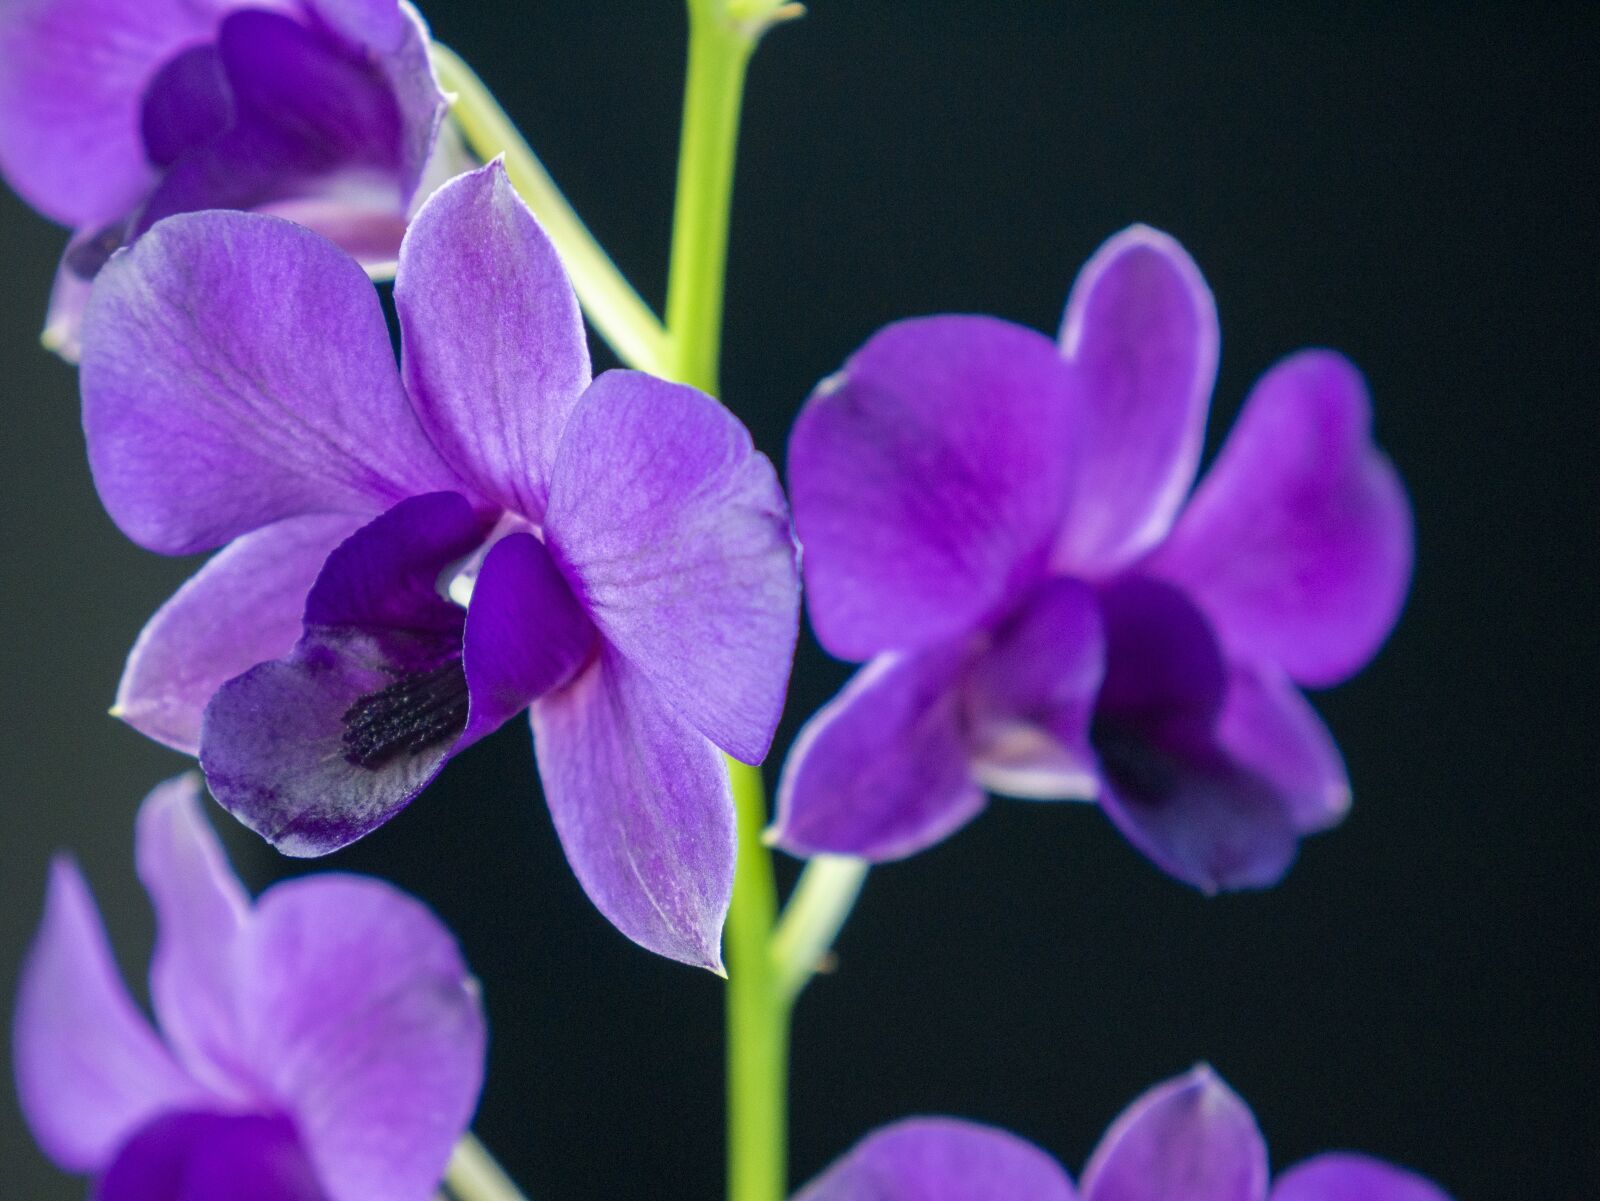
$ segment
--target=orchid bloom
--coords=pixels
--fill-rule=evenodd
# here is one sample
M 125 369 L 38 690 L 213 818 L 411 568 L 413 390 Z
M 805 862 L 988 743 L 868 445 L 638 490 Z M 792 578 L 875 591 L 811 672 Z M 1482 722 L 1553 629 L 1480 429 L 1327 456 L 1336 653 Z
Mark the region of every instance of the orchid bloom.
M 1078 1189 L 1053 1157 L 1025 1140 L 996 1128 L 948 1118 L 909 1119 L 875 1131 L 795 1197 L 794 1201 L 1450 1201 L 1438 1187 L 1421 1177 L 1368 1156 L 1340 1152 L 1317 1155 L 1269 1181 L 1267 1149 L 1253 1115 L 1242 1099 L 1206 1066 L 1156 1086 L 1137 1099 L 1114 1121 L 1091 1156 Z
M 426 25 L 405 0 L 7 0 L 0 4 L 0 170 L 20 195 L 46 216 L 76 230 L 57 276 L 45 340 L 70 358 L 77 357 L 82 311 L 92 281 L 113 251 L 173 213 L 220 208 L 275 212 L 323 232 L 375 269 L 393 262 L 413 199 L 427 172 L 440 179 L 467 163 L 458 146 L 439 135 L 447 104 L 431 72 Z
M 1135 845 L 1168 873 L 1205 891 L 1269 885 L 1289 868 L 1300 835 L 1337 824 L 1349 806 L 1348 778 L 1333 739 L 1299 689 L 1339 683 L 1367 663 L 1396 621 L 1410 579 L 1412 538 L 1409 506 L 1395 470 L 1371 441 L 1368 391 L 1354 366 L 1332 351 L 1301 351 L 1276 364 L 1254 387 L 1225 447 L 1192 495 L 1219 351 L 1214 301 L 1193 261 L 1171 237 L 1137 226 L 1113 238 L 1087 263 L 1070 295 L 1059 343 L 997 318 L 952 315 L 901 322 L 878 333 L 809 399 L 790 439 L 789 478 L 813 624 L 823 647 L 842 659 L 871 661 L 803 731 L 783 770 L 774 840 L 798 855 L 833 852 L 887 861 L 944 839 L 983 809 L 986 791 L 1037 799 L 1093 799 Z
M 316 234 L 272 216 L 222 212 L 177 216 L 159 224 L 103 270 L 87 315 L 82 387 L 90 464 L 107 511 L 136 543 L 172 555 L 225 546 L 149 622 L 128 660 L 116 711 L 140 731 L 198 757 L 218 802 L 288 855 L 324 855 L 374 830 L 417 796 L 450 758 L 530 706 L 545 796 L 568 858 L 596 906 L 628 937 L 668 957 L 716 969 L 734 872 L 735 818 L 723 752 L 753 764 L 766 755 L 781 711 L 798 623 L 798 575 L 788 513 L 774 470 L 733 416 L 709 395 L 632 371 L 610 371 L 593 380 L 578 305 L 553 248 L 497 163 L 450 181 L 418 212 L 402 247 L 395 286 L 404 369 L 397 369 L 378 296 L 356 263 Z
M 197 780 L 188 775 L 159 786 L 143 804 L 137 821 L 136 862 L 156 911 L 158 930 L 149 983 L 159 1031 L 140 1012 L 119 976 L 99 915 L 78 868 L 64 857 L 53 866 L 42 926 L 23 969 L 13 1032 L 13 1057 L 22 1112 L 40 1147 L 63 1169 L 97 1178 L 95 1201 L 420 1201 L 433 1196 L 453 1147 L 472 1119 L 483 1080 L 486 1034 L 479 996 L 452 936 L 422 904 L 379 880 L 340 874 L 313 875 L 277 885 L 251 903 L 200 813 Z

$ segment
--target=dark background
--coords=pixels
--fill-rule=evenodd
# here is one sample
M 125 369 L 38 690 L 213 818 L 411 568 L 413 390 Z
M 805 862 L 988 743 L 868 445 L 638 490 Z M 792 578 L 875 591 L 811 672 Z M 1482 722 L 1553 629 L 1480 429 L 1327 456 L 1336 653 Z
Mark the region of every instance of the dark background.
M 1147 1084 L 1207 1058 L 1253 1103 L 1280 1167 L 1328 1146 L 1358 1147 L 1426 1170 L 1464 1199 L 1577 1196 L 1600 1174 L 1596 1071 L 1593 669 L 1597 343 L 1597 10 L 1593 5 L 1311 5 L 816 3 L 809 18 L 772 34 L 753 66 L 731 258 L 725 397 L 775 458 L 806 390 L 886 320 L 940 310 L 992 312 L 1053 332 L 1074 270 L 1106 235 L 1137 219 L 1172 230 L 1193 252 L 1215 288 L 1225 335 L 1212 448 L 1253 377 L 1279 355 L 1312 342 L 1345 349 L 1371 377 L 1380 438 L 1406 476 L 1418 514 L 1418 573 L 1408 613 L 1374 667 L 1319 701 L 1348 756 L 1357 802 L 1344 828 L 1309 841 L 1288 881 L 1270 892 L 1208 901 L 1165 879 L 1127 847 L 1092 808 L 1004 803 L 936 851 L 874 873 L 840 948 L 840 971 L 816 983 L 797 1011 L 792 1166 L 802 1181 L 872 1126 L 909 1112 L 951 1112 L 1005 1124 L 1051 1148 L 1076 1172 L 1106 1121 Z M 459 933 L 487 994 L 494 1044 L 478 1129 L 536 1201 L 720 1195 L 721 982 L 635 950 L 596 915 L 565 866 L 537 791 L 525 725 L 516 723 L 465 756 L 403 817 L 329 864 L 386 875 L 429 900 Z M 0 632 L 0 985 L 6 990 L 37 914 L 48 852 L 69 845 L 82 857 L 130 973 L 141 974 L 150 921 L 132 875 L 129 830 L 138 798 L 184 763 L 103 715 L 134 633 L 192 566 L 138 552 L 101 515 L 83 463 L 71 373 L 34 344 L 61 235 L 6 194 L 0 201 L 4 606 Z M 431 2 L 434 30 L 481 69 L 601 238 L 650 299 L 663 293 L 683 41 L 681 11 L 667 0 Z M 0 1195 L 33 1201 L 82 1196 L 32 1149 L 8 1095 L 0 1116 Z M 806 643 L 780 747 L 847 674 Z M 216 814 L 253 887 L 294 869 Z

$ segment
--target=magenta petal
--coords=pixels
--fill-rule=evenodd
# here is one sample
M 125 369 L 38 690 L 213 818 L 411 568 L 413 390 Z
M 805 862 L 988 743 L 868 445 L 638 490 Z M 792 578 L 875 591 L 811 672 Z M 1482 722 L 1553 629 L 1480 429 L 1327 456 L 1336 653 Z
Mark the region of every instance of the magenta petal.
M 405 378 L 422 423 L 447 459 L 487 497 L 535 522 L 542 521 L 557 447 L 571 410 L 590 381 L 590 360 L 576 297 L 552 244 L 510 183 L 499 161 L 446 183 L 422 206 L 406 237 L 396 278 L 396 304 L 401 320 Z
M 463 639 L 463 664 L 471 706 L 463 743 L 487 735 L 529 705 L 532 700 L 567 681 L 595 650 L 597 634 L 543 544 L 531 533 L 514 533 L 500 540 L 490 550 L 478 572 L 466 618 Z
M 1098 791 L 1095 760 L 1089 739 L 1092 715 L 1105 673 L 1105 641 L 1098 601 L 1091 587 L 1077 580 L 1061 577 L 1043 582 L 1015 615 L 995 632 L 987 650 L 976 660 L 968 686 L 970 731 L 975 775 L 989 791 L 1031 799 L 1092 799 Z
M 799 583 L 787 508 L 771 464 L 753 448 L 748 432 L 722 405 L 703 393 L 636 372 L 612 370 L 595 381 L 574 411 L 559 449 L 547 518 L 547 535 L 552 550 L 605 639 L 652 685 L 663 703 L 733 757 L 751 764 L 763 760 L 781 714 L 798 627 Z
M 882 861 L 908 856 L 949 836 L 981 811 L 986 801 L 969 768 L 963 721 L 961 676 L 969 657 L 963 648 L 946 647 L 914 654 L 881 656 L 857 673 L 840 694 L 808 721 L 797 739 L 783 768 L 771 841 L 794 854 L 838 853 Z
M 283 1118 L 251 1114 L 188 1112 L 165 1114 L 141 1128 L 121 1150 L 111 1168 L 98 1183 L 94 1201 L 327 1201 L 290 1123 Z
M 1203 1066 L 1151 1088 L 1128 1107 L 1113 1123 L 1092 1155 L 1081 1182 L 1083 1201 L 1262 1201 L 1267 1197 L 1268 1172 L 1266 1147 L 1249 1108 L 1214 1072 Z
M 377 294 L 358 265 L 329 242 L 283 220 L 253 214 L 210 212 L 176 216 L 153 229 L 101 271 L 89 305 L 81 380 L 90 463 L 103 501 L 123 531 L 146 547 L 171 554 L 206 549 L 284 518 L 328 510 L 371 516 L 400 497 L 458 485 L 420 430 L 400 384 Z
M 239 1040 L 235 999 L 238 939 L 250 914 L 250 901 L 226 860 L 222 848 L 201 815 L 198 778 L 193 773 L 175 778 L 154 790 L 141 806 L 137 823 L 136 854 L 139 875 L 153 901 L 157 919 L 157 939 L 151 967 L 151 994 L 165 1037 L 193 1075 L 224 1096 L 238 1089 L 249 1074 L 236 1059 Z
M 1074 431 L 1079 466 L 1055 556 L 1057 563 L 1076 574 L 1099 577 L 1131 560 L 1165 536 L 1195 477 L 1217 365 L 1219 336 L 1214 300 L 1196 265 L 1174 238 L 1146 226 L 1133 226 L 1106 242 L 1080 272 L 1067 307 L 1060 336 L 1062 350 L 1083 372 L 1083 394 Z
M 175 0 L 14 0 L 0 6 L 0 165 L 13 187 L 38 209 L 64 224 L 76 226 L 101 224 L 131 209 L 153 180 L 138 121 L 143 90 L 158 68 L 184 46 L 205 40 L 216 22 L 218 5 Z
M 371 832 L 410 802 L 438 773 L 466 726 L 470 698 L 461 662 L 464 613 L 436 590 L 443 572 L 479 546 L 488 529 L 463 498 L 451 492 L 409 498 L 366 526 L 332 553 L 306 601 L 304 634 L 289 657 L 259 665 L 221 688 L 205 710 L 200 760 L 213 795 L 225 808 L 288 855 L 310 856 L 328 853 Z
M 970 630 L 997 605 L 1044 552 L 1059 523 L 1067 482 L 1068 424 L 1081 401 L 1074 372 L 1042 335 L 993 318 L 945 316 L 900 322 L 878 333 L 807 401 L 791 435 L 787 475 L 802 545 L 810 615 L 823 646 L 839 657 L 860 662 L 886 650 L 915 649 Z
M 1217 728 L 1217 742 L 1233 762 L 1266 781 L 1284 803 L 1296 830 L 1302 834 L 1327 829 L 1341 821 L 1349 809 L 1351 792 L 1343 760 L 1328 730 L 1306 697 L 1276 668 L 1261 664 L 1252 670 L 1235 666 L 1230 673 L 1227 694 Z
M 949 1118 L 918 1118 L 905 1120 L 875 1131 L 795 1196 L 794 1201 L 1073 1201 L 1076 1195 L 1065 1171 L 1046 1153 L 1021 1138 L 995 1128 Z
M 1323 687 L 1348 677 L 1369 660 L 1395 623 L 1407 591 L 1412 567 L 1412 524 L 1409 504 L 1394 468 L 1372 442 L 1370 403 L 1364 381 L 1351 363 L 1331 351 L 1307 351 L 1285 358 L 1255 386 L 1228 440 L 1165 544 L 1156 551 L 1147 569 L 1186 588 L 1200 604 L 1236 657 L 1277 662 L 1300 684 Z
M 1271 1201 L 1451 1201 L 1446 1193 L 1431 1182 L 1417 1175 L 1367 1156 L 1349 1153 L 1326 1153 L 1301 1163 L 1281 1175 L 1272 1190 Z
M 205 1100 L 207 1094 L 180 1069 L 134 1004 L 118 974 L 96 909 L 79 871 L 69 860 L 59 859 L 53 864 L 43 920 L 22 970 L 13 1026 L 13 1061 L 22 1112 L 39 1146 L 63 1169 L 83 1173 L 103 1171 L 127 1136 L 158 1112 Z
M 477 989 L 447 928 L 422 904 L 378 880 L 328 874 L 295 880 L 271 889 L 258 900 L 242 973 L 241 1020 L 258 1071 L 291 1114 L 330 1201 L 424 1201 L 433 1195 L 454 1144 L 469 1124 L 483 1081 L 486 1032 Z
M 118 691 L 114 714 L 142 733 L 186 754 L 198 753 L 202 712 L 220 686 L 257 664 L 287 656 L 300 636 L 305 599 L 331 550 L 363 524 L 362 517 L 336 514 L 287 519 L 235 540 L 204 565 L 149 620 L 129 656 Z
M 533 706 L 533 723 L 540 774 L 550 811 L 569 863 L 595 906 L 623 934 L 648 949 L 684 963 L 721 971 L 720 936 L 731 895 L 735 850 L 734 814 L 727 769 L 715 746 L 672 712 L 638 671 L 607 647 L 598 660 L 564 689 L 541 698 Z

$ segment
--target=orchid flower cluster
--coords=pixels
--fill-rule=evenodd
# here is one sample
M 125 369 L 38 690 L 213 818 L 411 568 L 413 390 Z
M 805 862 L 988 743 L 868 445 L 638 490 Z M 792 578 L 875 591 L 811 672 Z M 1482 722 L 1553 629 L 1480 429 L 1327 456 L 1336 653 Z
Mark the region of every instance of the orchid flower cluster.
M 544 798 L 571 869 L 600 914 L 645 950 L 729 977 L 730 1201 L 779 1201 L 788 1194 L 782 1073 L 788 1012 L 848 913 L 869 864 L 905 857 L 958 832 L 995 796 L 1092 801 L 1157 868 L 1203 892 L 1271 886 L 1290 868 L 1299 837 L 1339 824 L 1351 795 L 1336 743 L 1301 690 L 1341 683 L 1372 658 L 1397 620 L 1412 572 L 1410 508 L 1396 471 L 1375 445 L 1362 375 L 1335 351 L 1292 353 L 1261 376 L 1217 460 L 1195 485 L 1218 359 L 1218 314 L 1198 266 L 1171 236 L 1137 225 L 1107 240 L 1072 285 L 1058 339 L 988 316 L 917 317 L 877 332 L 804 402 L 788 448 L 787 486 L 714 392 L 738 93 L 757 40 L 797 8 L 764 0 L 690 0 L 690 65 L 666 321 L 622 281 L 486 90 L 403 0 L 5 0 L 0 5 L 0 167 L 20 196 L 72 230 L 49 305 L 45 343 L 78 366 L 88 463 L 105 510 L 130 540 L 164 555 L 216 552 L 147 622 L 125 664 L 113 713 L 147 736 L 196 759 L 215 804 L 286 855 L 320 857 L 376 832 L 472 744 L 527 713 Z M 22 1110 L 43 1152 L 107 1201 L 428 1201 L 509 1201 L 519 1195 L 468 1132 L 486 1067 L 479 991 L 449 931 L 419 902 L 374 879 L 312 873 L 250 900 L 222 857 L 192 773 L 157 787 L 138 811 L 134 857 L 157 914 L 149 1022 L 120 980 L 86 884 L 69 859 L 57 861 L 16 1007 L 13 1056 Z M 1003 1131 L 953 1118 L 912 1118 L 871 1134 L 794 1197 L 813 1201 L 1443 1201 L 1421 1177 L 1354 1153 L 1322 1154 L 1272 1179 L 1256 1118 L 1204 1065 L 1148 1091 L 1115 1120 L 1076 1184 L 1051 1155 Z M 758 776 L 784 711 L 803 585 L 817 639 L 861 670 L 788 749 L 769 826 Z M 769 847 L 810 861 L 780 921 Z M 630 367 L 592 374 L 584 317 Z M 393 279 L 398 357 L 374 280 Z

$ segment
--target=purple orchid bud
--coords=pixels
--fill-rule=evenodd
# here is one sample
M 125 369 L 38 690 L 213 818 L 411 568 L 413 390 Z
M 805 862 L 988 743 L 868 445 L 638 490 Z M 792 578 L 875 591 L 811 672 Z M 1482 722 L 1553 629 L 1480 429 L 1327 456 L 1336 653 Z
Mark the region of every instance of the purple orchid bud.
M 412 202 L 427 175 L 439 181 L 468 164 L 454 140 L 438 137 L 447 105 L 431 71 L 426 25 L 405 0 L 224 0 L 202 4 L 179 0 L 21 0 L 0 7 L 0 169 L 14 188 L 43 214 L 76 230 L 61 265 L 52 299 L 46 339 L 70 358 L 76 357 L 88 287 L 112 252 L 170 214 L 207 209 L 246 209 L 277 213 L 321 231 L 374 269 L 394 261 Z
M 946 1118 L 909 1119 L 875 1131 L 798 1194 L 794 1201 L 1281 1201 L 1450 1201 L 1446 1194 L 1424 1178 L 1368 1157 L 1346 1153 L 1319 1155 L 1287 1171 L 1269 1188 L 1267 1152 L 1253 1115 L 1243 1101 L 1206 1066 L 1149 1089 L 1114 1121 L 1091 1156 L 1078 1190 L 1051 1156 L 1020 1138 L 987 1126 Z
M 197 779 L 186 775 L 157 788 L 139 810 L 136 841 L 138 870 L 155 906 L 158 930 L 149 986 L 160 1032 L 138 1010 L 118 974 L 95 905 L 74 863 L 64 858 L 54 864 L 42 925 L 22 974 L 13 1034 L 15 1072 L 23 1114 L 42 1149 L 63 1169 L 97 1178 L 97 1201 L 146 1201 L 181 1196 L 199 1201 L 428 1201 L 473 1113 L 482 1086 L 486 1033 L 478 993 L 451 935 L 425 906 L 381 881 L 348 875 L 309 876 L 275 886 L 252 904 L 200 813 Z
M 1086 265 L 1071 293 L 1059 342 L 993 318 L 948 316 L 906 321 L 879 332 L 808 400 L 791 437 L 788 468 L 813 623 L 824 648 L 867 666 L 804 730 L 783 771 L 773 840 L 796 854 L 839 853 L 883 861 L 911 854 L 949 835 L 982 810 L 985 791 L 1039 799 L 1095 799 L 1133 844 L 1170 874 L 1207 892 L 1272 884 L 1289 868 L 1300 836 L 1338 823 L 1349 805 L 1348 779 L 1334 741 L 1298 688 L 1334 685 L 1364 666 L 1396 623 L 1413 565 L 1411 512 L 1397 474 L 1371 440 L 1369 396 L 1356 368 L 1331 351 L 1303 351 L 1278 363 L 1257 384 L 1219 457 L 1191 496 L 1217 362 L 1218 330 L 1212 298 L 1195 264 L 1171 237 L 1137 226 L 1111 239 Z
M 773 469 L 731 414 L 709 395 L 626 370 L 593 379 L 577 300 L 549 241 L 495 164 L 447 183 L 418 212 L 402 247 L 395 288 L 404 365 L 397 370 L 377 295 L 357 264 L 325 239 L 277 218 L 239 213 L 188 214 L 163 221 L 104 269 L 89 308 L 81 382 L 90 462 L 103 501 L 122 530 L 145 547 L 175 555 L 226 545 L 152 618 L 131 654 L 118 696 L 118 714 L 151 737 L 198 756 L 220 803 L 289 855 L 323 855 L 368 833 L 410 803 L 453 755 L 531 706 L 541 780 L 569 861 L 596 905 L 627 936 L 668 957 L 716 969 L 734 870 L 734 813 L 722 751 L 751 764 L 765 757 L 780 716 L 798 624 L 798 573 L 788 511 Z

